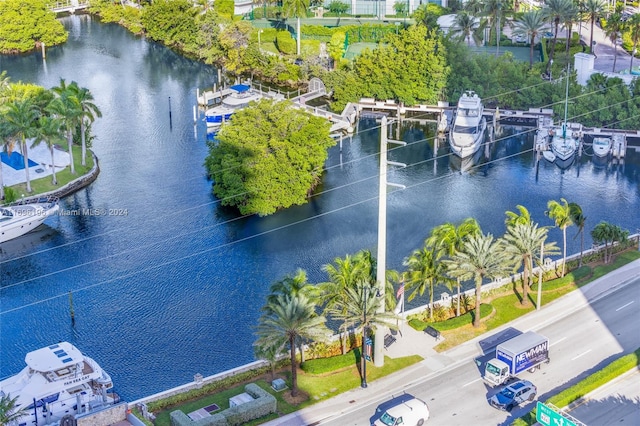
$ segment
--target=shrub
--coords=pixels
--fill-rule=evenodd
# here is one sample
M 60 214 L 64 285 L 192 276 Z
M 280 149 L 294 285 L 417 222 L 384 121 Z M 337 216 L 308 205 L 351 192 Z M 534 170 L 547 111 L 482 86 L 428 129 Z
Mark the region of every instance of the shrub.
M 276 45 L 279 51 L 285 54 L 290 54 L 292 55 L 296 53 L 296 42 L 288 31 L 278 31 L 276 38 Z
M 4 196 L 5 196 L 4 200 L 3 200 L 5 204 L 9 204 L 14 202 L 18 199 L 18 195 L 17 191 L 13 188 L 11 187 L 4 186 Z
M 301 369 L 310 374 L 320 374 L 334 371 L 354 365 L 359 361 L 360 357 L 359 351 L 351 351 L 343 355 L 334 356 L 327 358 L 320 358 L 306 361 L 301 364 Z

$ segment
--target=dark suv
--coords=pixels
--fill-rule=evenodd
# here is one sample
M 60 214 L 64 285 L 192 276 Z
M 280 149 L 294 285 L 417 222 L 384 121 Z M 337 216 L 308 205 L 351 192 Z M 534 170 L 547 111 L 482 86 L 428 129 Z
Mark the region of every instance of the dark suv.
M 501 391 L 490 398 L 489 401 L 490 405 L 501 410 L 511 411 L 514 407 L 525 401 L 533 401 L 537 393 L 537 388 L 530 382 L 525 380 L 521 380 L 506 386 Z

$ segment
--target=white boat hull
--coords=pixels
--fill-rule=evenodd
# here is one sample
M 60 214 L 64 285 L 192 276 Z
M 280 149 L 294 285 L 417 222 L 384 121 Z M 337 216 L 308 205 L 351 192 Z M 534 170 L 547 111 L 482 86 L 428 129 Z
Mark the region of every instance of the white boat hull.
M 50 203 L 37 203 L 3 207 L 0 210 L 2 214 L 0 217 L 0 244 L 26 234 L 39 226 L 50 216 L 54 214 L 59 210 L 59 206 L 55 201 Z

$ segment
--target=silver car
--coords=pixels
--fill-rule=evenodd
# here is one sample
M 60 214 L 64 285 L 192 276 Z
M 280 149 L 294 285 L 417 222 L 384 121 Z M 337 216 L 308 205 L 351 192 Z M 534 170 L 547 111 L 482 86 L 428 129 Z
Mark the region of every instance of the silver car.
M 511 411 L 516 406 L 526 401 L 533 401 L 535 398 L 537 393 L 537 389 L 531 382 L 524 380 L 520 380 L 504 387 L 501 391 L 490 398 L 489 401 L 490 405 L 501 410 Z

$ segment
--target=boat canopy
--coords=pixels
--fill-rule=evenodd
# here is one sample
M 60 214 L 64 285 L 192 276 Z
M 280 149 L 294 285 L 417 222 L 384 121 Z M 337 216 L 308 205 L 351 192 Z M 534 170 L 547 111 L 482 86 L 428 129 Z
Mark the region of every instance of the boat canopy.
M 250 86 L 249 85 L 238 84 L 236 85 L 229 86 L 231 87 L 229 88 L 239 93 L 242 93 L 250 90 Z
M 30 352 L 26 356 L 25 361 L 28 366 L 35 371 L 44 372 L 54 371 L 67 366 L 73 365 L 83 360 L 83 356 L 79 350 L 67 342 L 60 343 Z

